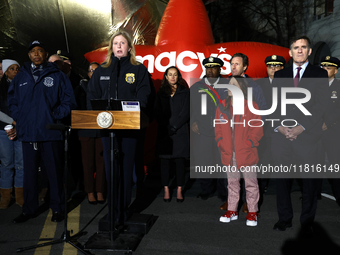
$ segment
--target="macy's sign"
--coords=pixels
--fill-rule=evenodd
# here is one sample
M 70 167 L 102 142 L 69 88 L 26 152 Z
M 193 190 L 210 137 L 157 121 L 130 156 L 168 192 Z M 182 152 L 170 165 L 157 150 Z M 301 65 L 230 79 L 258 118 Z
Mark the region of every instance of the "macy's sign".
M 177 51 L 163 52 L 156 57 L 151 54 L 143 56 L 145 57 L 140 56 L 136 56 L 137 60 L 145 65 L 151 74 L 155 72 L 155 68 L 159 72 L 165 72 L 166 69 L 171 66 L 177 66 L 181 72 L 191 72 L 195 70 L 200 65 L 202 72 L 199 78 L 202 78 L 205 74 L 205 69 L 202 64 L 202 61 L 207 57 L 203 53 L 199 52 L 195 53 L 191 51 L 187 50 L 177 54 Z M 230 64 L 227 60 L 230 60 L 232 56 L 224 53 L 225 54 L 212 54 L 209 56 L 217 57 L 223 60 L 224 64 L 225 70 L 221 69 L 221 75 L 227 75 L 231 73 Z M 184 63 L 186 58 L 192 59 L 191 60 Z M 169 63 L 163 66 L 162 61 L 167 63 Z M 192 62 L 198 62 L 194 60 L 198 60 L 199 64 Z M 145 61 L 149 62 L 146 64 L 143 62 Z

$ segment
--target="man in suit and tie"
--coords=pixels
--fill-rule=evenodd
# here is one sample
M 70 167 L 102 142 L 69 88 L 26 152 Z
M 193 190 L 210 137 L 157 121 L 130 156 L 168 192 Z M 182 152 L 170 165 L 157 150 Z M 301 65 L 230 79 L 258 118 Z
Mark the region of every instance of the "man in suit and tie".
M 328 75 L 329 85 L 327 93 L 327 106 L 326 110 L 324 114 L 322 130 L 323 130 L 322 137 L 323 146 L 326 153 L 329 164 L 333 167 L 340 164 L 340 81 L 334 77 L 337 74 L 340 63 L 340 59 L 330 56 L 324 56 L 321 60 L 321 67 L 327 71 Z M 340 181 L 339 177 L 332 180 L 333 191 L 337 202 L 340 206 Z
M 274 125 L 272 136 L 272 153 L 274 164 L 286 166 L 295 165 L 298 167 L 299 165 L 311 167 L 321 163 L 320 151 L 322 131 L 322 117 L 326 109 L 327 95 L 327 72 L 319 67 L 309 63 L 308 58 L 312 52 L 310 40 L 307 36 L 300 36 L 291 41 L 289 53 L 293 60 L 293 66 L 282 69 L 274 74 L 273 86 L 278 88 L 278 106 L 271 119 L 280 119 L 279 125 Z M 317 179 L 313 178 L 302 178 L 302 208 L 300 219 L 303 234 L 310 237 L 313 233 L 312 225 L 315 217 L 317 203 Z M 290 176 L 285 176 L 276 180 L 277 192 L 277 206 L 279 221 L 275 224 L 273 229 L 283 231 L 292 226 L 293 211 L 290 194 L 290 188 L 291 180 Z M 285 87 L 289 87 L 291 90 L 295 87 L 307 89 L 310 93 L 310 100 L 302 105 L 311 115 L 306 115 L 296 104 L 287 104 L 285 107 L 286 113 L 281 111 L 281 95 L 280 90 Z M 299 100 L 303 98 L 302 93 L 287 93 L 286 98 Z

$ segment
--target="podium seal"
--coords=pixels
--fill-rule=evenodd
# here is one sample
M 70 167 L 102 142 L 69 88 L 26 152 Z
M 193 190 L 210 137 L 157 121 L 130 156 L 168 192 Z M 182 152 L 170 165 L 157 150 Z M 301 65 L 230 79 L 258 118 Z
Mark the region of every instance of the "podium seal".
M 113 118 L 112 114 L 109 112 L 100 112 L 97 117 L 97 124 L 102 128 L 107 128 L 111 127 L 114 121 Z

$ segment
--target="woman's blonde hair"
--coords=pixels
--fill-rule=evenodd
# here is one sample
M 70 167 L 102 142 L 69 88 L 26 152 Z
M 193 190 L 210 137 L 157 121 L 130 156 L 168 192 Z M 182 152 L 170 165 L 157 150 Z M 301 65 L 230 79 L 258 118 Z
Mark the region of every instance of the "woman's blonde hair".
M 126 31 L 122 30 L 118 30 L 112 35 L 109 42 L 109 46 L 106 59 L 102 65 L 102 67 L 106 68 L 110 66 L 112 59 L 111 59 L 113 51 L 112 49 L 113 43 L 113 39 L 117 36 L 121 35 L 127 40 L 130 51 L 129 50 L 130 56 L 130 60 L 131 64 L 135 65 L 139 65 L 140 64 L 136 59 L 136 54 L 134 45 L 130 36 Z

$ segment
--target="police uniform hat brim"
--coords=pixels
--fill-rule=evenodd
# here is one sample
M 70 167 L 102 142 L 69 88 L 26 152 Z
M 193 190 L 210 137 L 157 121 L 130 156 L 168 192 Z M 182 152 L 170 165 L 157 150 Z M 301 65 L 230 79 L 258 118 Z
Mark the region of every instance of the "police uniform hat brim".
M 276 55 L 273 55 L 266 57 L 265 62 L 266 65 L 279 65 L 284 66 L 286 62 L 284 58 L 284 57 Z
M 63 50 L 58 50 L 57 53 L 58 57 L 59 56 L 64 60 L 72 60 L 70 55 L 67 51 Z
M 29 51 L 35 47 L 38 46 L 42 48 L 46 51 L 46 49 L 44 43 L 40 41 L 36 40 L 34 41 L 33 41 L 29 44 L 28 48 L 28 52 Z
M 203 63 L 202 61 L 204 67 L 209 68 L 219 66 L 217 67 L 221 67 L 225 64 L 224 63 L 221 59 L 213 57 L 210 57 L 205 59 L 204 58 Z
M 325 56 L 321 58 L 321 64 L 319 65 L 324 66 L 333 66 L 337 68 L 339 68 L 340 64 L 340 60 L 338 58 L 329 56 Z

